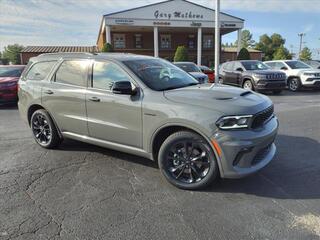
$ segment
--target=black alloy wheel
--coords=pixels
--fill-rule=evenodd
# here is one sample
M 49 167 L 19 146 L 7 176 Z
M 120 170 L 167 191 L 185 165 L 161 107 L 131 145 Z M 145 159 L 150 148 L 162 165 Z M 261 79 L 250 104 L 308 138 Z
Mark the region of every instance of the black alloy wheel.
M 48 112 L 43 109 L 39 109 L 33 113 L 30 122 L 30 126 L 35 139 L 37 143 L 41 146 L 45 148 L 52 148 L 56 147 L 60 143 L 62 139 L 60 138 L 56 128 Z
M 160 149 L 159 156 L 159 164 L 162 172 L 169 182 L 178 187 L 184 189 L 193 189 L 191 190 L 202 188 L 210 184 L 218 176 L 218 170 L 213 152 L 211 148 L 203 138 L 196 134 L 191 132 L 184 132 L 175 133 L 167 138 Z

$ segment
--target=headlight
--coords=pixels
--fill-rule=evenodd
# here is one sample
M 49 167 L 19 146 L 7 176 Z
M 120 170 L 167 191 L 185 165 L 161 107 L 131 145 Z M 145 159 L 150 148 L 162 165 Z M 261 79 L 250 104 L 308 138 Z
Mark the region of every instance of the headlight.
M 266 78 L 266 75 L 262 74 L 260 74 L 254 73 L 253 76 L 255 80 L 261 80 Z
M 219 128 L 224 130 L 235 129 L 248 128 L 251 118 L 252 120 L 252 115 L 246 115 L 242 116 L 226 116 L 219 119 L 216 123 L 216 124 Z
M 304 72 L 303 75 L 308 76 L 314 76 L 315 74 L 316 73 L 312 73 Z

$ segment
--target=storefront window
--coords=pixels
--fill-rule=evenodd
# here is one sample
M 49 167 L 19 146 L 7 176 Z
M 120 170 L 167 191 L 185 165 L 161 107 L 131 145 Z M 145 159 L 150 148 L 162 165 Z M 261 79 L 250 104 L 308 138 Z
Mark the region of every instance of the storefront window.
M 213 35 L 204 35 L 203 38 L 203 48 L 213 48 Z
M 124 49 L 126 46 L 125 38 L 125 34 L 114 34 L 114 48 L 117 49 Z
M 160 45 L 162 49 L 170 49 L 171 47 L 171 35 L 160 35 Z
M 142 48 L 142 35 L 140 34 L 135 34 L 135 48 L 140 48 L 138 49 Z
M 189 49 L 194 49 L 195 47 L 195 36 L 193 35 L 189 35 L 188 38 L 188 45 Z

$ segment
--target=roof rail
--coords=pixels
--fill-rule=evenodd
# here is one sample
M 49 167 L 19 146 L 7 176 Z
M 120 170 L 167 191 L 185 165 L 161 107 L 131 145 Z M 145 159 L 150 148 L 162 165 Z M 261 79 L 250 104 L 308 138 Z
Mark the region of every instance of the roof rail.
M 96 53 L 82 52 L 58 52 L 54 53 L 45 53 L 38 55 L 38 57 L 41 56 L 58 56 L 56 55 L 62 56 L 60 55 L 67 56 L 83 55 L 87 55 L 91 56 L 95 54 Z

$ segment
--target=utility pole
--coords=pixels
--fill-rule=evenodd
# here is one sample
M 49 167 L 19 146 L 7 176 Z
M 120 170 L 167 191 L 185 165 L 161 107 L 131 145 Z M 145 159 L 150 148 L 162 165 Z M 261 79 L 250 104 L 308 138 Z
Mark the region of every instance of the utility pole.
M 300 55 L 302 50 L 303 37 L 307 34 L 303 33 L 299 33 L 298 35 L 300 38 L 299 50 L 299 54 L 298 59 L 300 59 Z
M 219 80 L 219 71 L 220 53 L 220 0 L 215 0 L 215 70 L 214 68 L 215 74 L 215 82 L 216 84 Z

